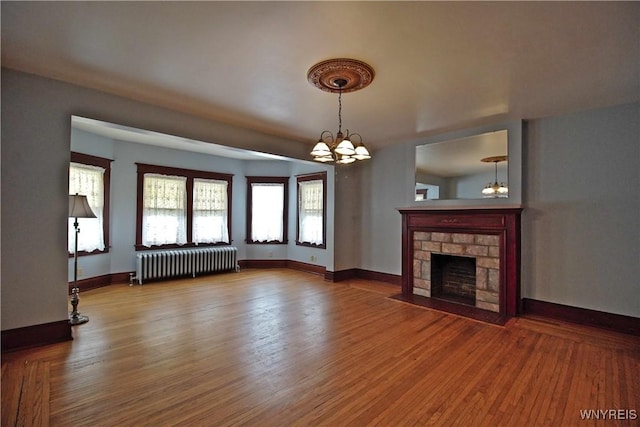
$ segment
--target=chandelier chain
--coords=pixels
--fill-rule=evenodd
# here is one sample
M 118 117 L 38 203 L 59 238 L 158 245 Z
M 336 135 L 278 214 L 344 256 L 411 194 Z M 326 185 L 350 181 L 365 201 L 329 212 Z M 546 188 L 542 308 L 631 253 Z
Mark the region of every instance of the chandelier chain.
M 338 131 L 339 133 L 341 132 L 342 120 L 341 116 L 342 104 L 341 100 L 342 92 L 342 86 L 340 86 L 339 89 L 339 99 L 338 97 L 339 103 L 339 108 L 338 112 L 339 120 L 339 127 Z

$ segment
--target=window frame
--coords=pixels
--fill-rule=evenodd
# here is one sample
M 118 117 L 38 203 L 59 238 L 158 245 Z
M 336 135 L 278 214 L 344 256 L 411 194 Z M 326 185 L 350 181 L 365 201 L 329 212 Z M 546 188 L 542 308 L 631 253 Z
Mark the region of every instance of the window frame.
M 247 176 L 246 179 L 247 183 L 246 206 L 246 238 L 245 240 L 247 244 L 288 244 L 288 220 L 289 198 L 289 177 L 277 177 L 255 176 Z M 252 200 L 252 184 L 284 184 L 283 222 L 283 241 L 267 241 L 265 242 L 252 240 L 252 217 L 253 213 Z
M 109 159 L 82 153 L 71 151 L 70 156 L 69 169 L 67 176 L 68 178 L 72 162 L 92 166 L 100 167 L 104 169 L 103 180 L 103 210 L 102 214 L 103 222 L 103 232 L 104 250 L 96 249 L 90 252 L 82 250 L 78 251 L 77 256 L 87 256 L 108 253 L 110 249 L 110 242 L 109 238 L 110 234 L 110 176 L 112 159 Z M 68 256 L 70 258 L 74 257 L 73 253 L 69 251 Z
M 320 172 L 300 175 L 296 175 L 296 245 L 322 249 L 326 249 L 327 219 L 327 172 Z M 323 205 L 322 222 L 323 226 L 322 235 L 322 244 L 315 244 L 307 242 L 302 242 L 299 240 L 300 232 L 300 182 L 309 181 L 315 181 L 317 180 L 322 181 L 323 189 Z
M 136 162 L 137 168 L 136 223 L 136 236 L 135 249 L 138 251 L 162 249 L 184 248 L 191 247 L 224 246 L 232 245 L 232 190 L 233 174 L 196 170 L 181 168 L 140 163 Z M 144 207 L 143 203 L 144 183 L 144 174 L 151 173 L 166 175 L 181 176 L 187 179 L 186 185 L 187 197 L 187 243 L 183 244 L 169 244 L 146 246 L 142 244 L 143 215 Z M 194 178 L 199 178 L 213 180 L 223 180 L 227 182 L 227 225 L 229 233 L 229 242 L 203 243 L 193 243 L 193 184 Z

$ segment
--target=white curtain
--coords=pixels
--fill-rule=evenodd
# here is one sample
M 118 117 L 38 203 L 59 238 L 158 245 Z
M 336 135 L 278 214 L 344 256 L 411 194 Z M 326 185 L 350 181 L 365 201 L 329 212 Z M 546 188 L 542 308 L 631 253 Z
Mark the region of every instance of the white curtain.
M 142 244 L 146 246 L 168 244 L 183 244 L 187 242 L 186 229 L 186 213 L 187 209 L 186 177 L 162 175 L 149 173 L 144 175 Z
M 211 180 L 195 178 L 193 185 L 193 241 L 196 243 L 213 243 L 222 242 L 229 243 L 228 218 L 227 181 L 221 180 Z
M 284 241 L 283 230 L 284 190 L 284 184 L 278 183 L 251 183 L 252 207 L 251 240 L 257 242 Z
M 323 240 L 323 180 L 313 180 L 311 181 L 303 181 L 299 182 L 299 230 L 298 242 L 302 242 L 320 245 L 324 243 Z
M 97 218 L 78 218 L 78 222 L 80 231 L 78 235 L 78 250 L 90 252 L 96 250 L 104 250 L 103 212 L 104 202 L 104 168 L 72 162 L 70 165 L 69 180 L 69 195 L 77 194 L 86 196 L 89 204 Z M 69 218 L 68 233 L 68 250 L 71 254 L 74 250 L 75 238 L 74 218 Z

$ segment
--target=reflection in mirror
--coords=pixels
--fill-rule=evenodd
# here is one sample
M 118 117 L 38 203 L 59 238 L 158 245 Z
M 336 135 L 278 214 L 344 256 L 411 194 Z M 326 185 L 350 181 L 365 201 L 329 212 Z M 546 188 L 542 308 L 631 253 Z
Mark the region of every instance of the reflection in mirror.
M 499 130 L 476 135 L 418 146 L 416 148 L 415 191 L 415 200 L 461 199 L 506 198 L 508 194 L 507 130 Z

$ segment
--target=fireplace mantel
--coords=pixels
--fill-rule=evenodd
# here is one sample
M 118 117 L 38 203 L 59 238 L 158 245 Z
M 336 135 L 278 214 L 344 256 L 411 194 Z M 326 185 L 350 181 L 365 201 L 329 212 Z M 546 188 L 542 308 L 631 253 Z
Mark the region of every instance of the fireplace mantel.
M 521 207 L 499 208 L 458 208 L 452 209 L 404 208 L 398 209 L 402 216 L 402 293 L 398 299 L 502 325 L 511 317 L 518 315 L 520 311 L 520 225 Z M 436 254 L 440 253 L 474 257 L 479 261 L 479 272 L 485 276 L 482 280 L 478 279 L 477 295 L 489 295 L 473 307 L 437 300 L 430 295 L 430 278 L 422 277 L 418 269 L 429 269 L 431 253 Z M 493 279 L 493 286 L 487 288 L 486 283 L 487 270 Z

